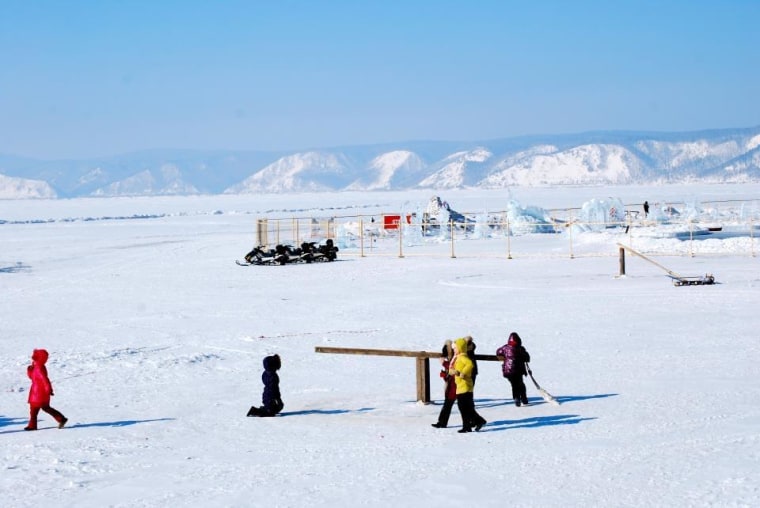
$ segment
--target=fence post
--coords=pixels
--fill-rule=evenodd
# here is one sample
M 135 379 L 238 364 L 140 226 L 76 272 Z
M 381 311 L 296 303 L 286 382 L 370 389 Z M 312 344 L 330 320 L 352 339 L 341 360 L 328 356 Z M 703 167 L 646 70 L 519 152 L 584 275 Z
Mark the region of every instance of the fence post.
M 693 246 L 693 222 L 689 221 L 690 230 L 690 234 L 689 253 L 690 257 L 694 257 Z
M 754 230 L 753 219 L 751 216 L 749 221 L 750 231 L 750 243 L 751 253 L 752 257 L 755 257 L 754 242 L 754 236 L 753 232 Z
M 401 219 L 399 219 L 397 230 L 398 231 L 399 243 L 399 258 L 403 258 L 404 257 L 403 252 L 403 239 L 402 226 Z
M 359 219 L 359 226 L 360 230 L 359 234 L 360 238 L 360 257 L 365 257 L 364 252 L 364 236 L 363 219 L 361 216 Z
M 258 219 L 257 222 L 257 233 L 256 231 L 257 242 L 256 246 L 268 246 L 268 223 L 267 219 Z
M 569 237 L 569 241 L 570 259 L 574 259 L 573 246 L 573 239 L 572 230 L 573 220 L 571 220 L 567 225 Z
M 625 250 L 623 247 L 619 247 L 619 276 L 624 276 L 626 275 L 625 266 Z
M 455 238 L 454 240 L 455 233 L 454 220 L 450 218 L 449 225 L 450 229 L 451 247 L 451 258 L 456 258 L 454 250 L 454 246 Z

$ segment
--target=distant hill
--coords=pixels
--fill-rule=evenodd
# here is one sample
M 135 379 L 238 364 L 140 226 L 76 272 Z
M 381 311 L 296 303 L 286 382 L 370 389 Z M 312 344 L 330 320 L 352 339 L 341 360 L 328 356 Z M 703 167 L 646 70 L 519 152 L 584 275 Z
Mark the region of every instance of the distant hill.
M 564 135 L 528 136 L 473 142 L 420 141 L 314 149 L 286 152 L 176 150 L 151 150 L 98 159 L 43 161 L 0 154 L 0 199 L 99 196 L 132 196 L 237 193 L 280 193 L 312 191 L 496 188 L 574 184 L 586 185 L 697 182 L 760 182 L 760 131 L 759 127 L 672 133 L 650 132 L 592 132 Z

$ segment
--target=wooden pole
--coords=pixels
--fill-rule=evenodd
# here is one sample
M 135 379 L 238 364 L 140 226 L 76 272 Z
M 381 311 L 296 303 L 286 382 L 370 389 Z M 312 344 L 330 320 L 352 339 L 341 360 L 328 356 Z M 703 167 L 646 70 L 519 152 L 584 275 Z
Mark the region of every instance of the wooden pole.
M 430 358 L 417 358 L 416 360 L 416 378 L 417 400 L 426 404 L 431 402 L 430 393 Z
M 625 271 L 625 248 L 621 247 L 619 247 L 619 276 L 623 276 L 626 274 Z

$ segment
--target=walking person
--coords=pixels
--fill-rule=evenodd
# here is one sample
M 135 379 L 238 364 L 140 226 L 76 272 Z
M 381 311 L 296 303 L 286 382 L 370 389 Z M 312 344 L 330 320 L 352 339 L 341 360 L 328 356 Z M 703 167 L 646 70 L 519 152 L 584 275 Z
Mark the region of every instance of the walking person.
M 473 428 L 478 431 L 488 422 L 476 412 L 474 401 L 474 395 L 473 390 L 474 386 L 472 378 L 473 365 L 472 361 L 467 354 L 467 343 L 466 338 L 459 338 L 454 343 L 454 357 L 452 361 L 452 366 L 448 373 L 455 377 L 457 403 L 462 419 L 462 428 L 457 432 L 462 433 L 467 433 L 472 432 Z
M 38 429 L 38 417 L 40 410 L 44 411 L 53 417 L 58 424 L 59 429 L 63 428 L 68 420 L 65 416 L 55 409 L 50 406 L 50 399 L 54 394 L 53 388 L 48 376 L 46 365 L 49 355 L 45 349 L 35 349 L 31 357 L 33 363 L 27 367 L 27 374 L 31 382 L 31 387 L 29 392 L 28 401 L 30 408 L 30 417 L 28 425 L 23 429 L 27 431 L 33 431 Z
M 451 366 L 451 361 L 453 357 L 453 348 L 451 340 L 447 340 L 442 349 L 441 363 L 442 365 L 440 376 L 444 382 L 444 402 L 439 414 L 437 422 L 431 425 L 436 428 L 446 428 L 447 426 L 451 411 L 457 398 L 456 391 L 456 383 L 454 377 L 448 373 Z
M 279 377 L 277 372 L 281 367 L 281 360 L 278 354 L 265 357 L 263 361 L 264 371 L 262 375 L 262 380 L 264 387 L 262 398 L 263 405 L 260 407 L 251 406 L 246 416 L 268 417 L 272 417 L 281 412 L 284 407 L 281 397 L 279 385 Z
M 522 346 L 522 340 L 516 331 L 509 334 L 508 343 L 496 350 L 496 356 L 503 361 L 502 368 L 503 375 L 510 383 L 512 391 L 512 397 L 516 406 L 527 405 L 529 403 L 526 392 L 526 387 L 522 377 L 527 376 L 526 363 L 530 363 L 530 356 L 526 349 Z
M 643 209 L 645 217 L 647 217 L 649 212 L 649 205 L 648 201 L 645 200 L 643 204 Z
M 472 378 L 473 384 L 473 388 L 476 382 L 478 374 L 478 366 L 477 361 L 475 357 L 476 344 L 471 336 L 467 336 L 465 339 L 467 347 L 467 354 L 473 364 Z

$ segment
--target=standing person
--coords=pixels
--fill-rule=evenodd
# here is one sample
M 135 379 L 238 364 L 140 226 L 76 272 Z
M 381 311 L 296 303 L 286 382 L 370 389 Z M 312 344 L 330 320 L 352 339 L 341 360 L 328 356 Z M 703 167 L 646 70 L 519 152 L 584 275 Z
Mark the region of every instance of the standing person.
M 473 364 L 471 359 L 467 355 L 467 343 L 465 338 L 459 338 L 454 343 L 454 356 L 449 374 L 455 377 L 457 403 L 462 419 L 462 428 L 457 432 L 462 433 L 472 432 L 474 426 L 477 432 L 487 423 L 485 419 L 476 412 L 474 402 L 473 383 L 472 376 Z
M 439 414 L 437 423 L 431 424 L 434 428 L 446 428 L 447 426 L 451 411 L 457 398 L 456 391 L 456 383 L 454 377 L 449 374 L 449 370 L 451 366 L 451 361 L 453 357 L 452 341 L 447 340 L 442 349 L 441 363 L 442 367 L 440 375 L 444 382 L 445 386 L 443 406 Z
M 643 208 L 645 216 L 646 217 L 647 217 L 649 212 L 649 205 L 648 201 L 644 200 L 646 201 L 643 204 Z
M 262 398 L 263 405 L 260 407 L 251 406 L 246 416 L 268 417 L 272 417 L 281 412 L 284 407 L 281 397 L 279 385 L 279 377 L 277 372 L 281 367 L 281 360 L 278 354 L 265 357 L 263 361 L 264 371 L 262 375 L 262 380 L 264 387 Z
M 472 378 L 473 386 L 476 382 L 476 379 L 478 375 L 478 366 L 477 361 L 475 357 L 476 344 L 471 336 L 466 336 L 465 339 L 467 347 L 467 354 L 473 364 Z
M 50 406 L 50 397 L 54 395 L 53 388 L 48 376 L 46 365 L 49 355 L 45 349 L 34 349 L 31 358 L 33 363 L 27 367 L 27 374 L 31 381 L 31 386 L 28 399 L 30 407 L 30 419 L 28 424 L 23 430 L 30 431 L 37 430 L 37 420 L 40 410 L 44 411 L 52 416 L 58 424 L 59 429 L 63 428 L 68 420 L 65 416 L 55 409 Z
M 517 332 L 512 332 L 509 336 L 507 344 L 499 348 L 496 352 L 497 357 L 503 361 L 502 370 L 504 377 L 508 379 L 511 385 L 512 394 L 516 407 L 529 404 L 523 377 L 527 375 L 526 364 L 530 362 L 530 356 L 526 349 L 522 346 L 522 341 Z

